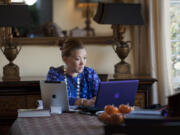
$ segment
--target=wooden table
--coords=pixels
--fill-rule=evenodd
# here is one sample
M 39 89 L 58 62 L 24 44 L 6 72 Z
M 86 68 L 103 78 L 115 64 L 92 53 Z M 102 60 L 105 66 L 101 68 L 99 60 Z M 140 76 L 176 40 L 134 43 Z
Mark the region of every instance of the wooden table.
M 10 135 L 104 135 L 103 123 L 100 122 L 97 118 L 97 116 L 87 115 L 76 113 L 64 113 L 60 115 L 53 115 L 50 117 L 43 117 L 23 118 L 18 118 L 14 123 L 10 131 Z
M 180 118 L 166 117 L 159 115 L 149 115 L 146 114 L 142 115 L 134 115 L 126 116 L 124 123 L 117 125 L 106 125 L 104 126 L 105 134 L 106 135 L 122 134 L 131 135 L 137 135 L 135 134 L 142 135 L 179 135 L 180 133 Z
M 98 120 L 97 116 L 92 115 L 82 114 L 75 112 L 77 113 L 64 113 L 60 115 L 53 115 L 49 117 L 44 117 L 22 118 L 17 118 L 15 122 L 13 124 L 10 131 L 10 135 L 112 135 L 116 134 L 121 135 L 127 134 L 125 135 L 132 135 L 136 134 L 141 135 L 167 135 L 165 134 L 179 135 L 180 133 L 180 119 L 167 119 L 166 117 L 160 116 L 155 116 L 153 115 L 149 116 L 145 115 L 142 117 L 136 117 L 127 121 L 126 117 L 125 122 L 119 125 L 105 125 L 101 122 Z

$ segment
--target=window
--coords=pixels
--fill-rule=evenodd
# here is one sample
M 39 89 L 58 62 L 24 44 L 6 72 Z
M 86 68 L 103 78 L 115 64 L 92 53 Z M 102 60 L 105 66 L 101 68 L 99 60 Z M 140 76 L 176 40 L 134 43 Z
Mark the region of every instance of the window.
M 170 23 L 171 39 L 172 56 L 171 58 L 173 63 L 172 67 L 173 69 L 173 83 L 174 89 L 180 89 L 180 0 L 170 0 Z
M 47 25 L 52 23 L 52 0 L 11 0 L 12 3 L 23 3 L 27 5 L 28 5 L 30 13 L 32 20 L 32 22 L 31 27 L 19 27 L 17 28 L 19 33 L 19 35 L 13 35 L 15 38 L 15 36 L 26 37 L 31 37 L 29 38 L 38 37 L 42 37 L 44 36 L 46 31 L 48 30 L 52 31 L 51 28 L 56 26 Z M 44 31 L 44 26 L 46 29 L 45 33 Z
M 11 0 L 11 2 L 18 2 L 16 3 L 20 2 L 24 2 L 28 5 L 34 5 L 32 4 L 36 3 L 37 0 Z

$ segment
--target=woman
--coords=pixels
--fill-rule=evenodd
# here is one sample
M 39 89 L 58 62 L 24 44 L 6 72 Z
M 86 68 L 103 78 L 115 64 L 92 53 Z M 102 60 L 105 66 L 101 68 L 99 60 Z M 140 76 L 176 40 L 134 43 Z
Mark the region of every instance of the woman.
M 95 97 L 97 92 L 100 80 L 95 70 L 89 67 L 86 67 L 87 53 L 81 41 L 74 39 L 67 39 L 69 40 L 65 41 L 61 49 L 62 53 L 62 58 L 65 64 L 65 66 L 61 66 L 56 68 L 52 67 L 49 70 L 47 76 L 47 81 L 65 81 L 68 92 L 69 100 L 70 105 L 83 105 L 90 106 L 94 105 L 95 101 Z

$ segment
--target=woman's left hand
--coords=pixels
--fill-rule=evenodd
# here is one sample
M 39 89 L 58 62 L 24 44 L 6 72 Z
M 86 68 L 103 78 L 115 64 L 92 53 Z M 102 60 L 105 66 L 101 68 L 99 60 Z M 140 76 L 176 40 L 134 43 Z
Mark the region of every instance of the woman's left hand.
M 95 104 L 95 100 L 97 99 L 93 98 L 88 100 L 86 99 L 83 104 L 85 106 L 94 106 Z
M 94 97 L 91 99 L 85 99 L 81 98 L 76 100 L 75 105 L 78 105 L 81 106 L 79 105 L 84 106 L 94 106 L 95 104 L 95 102 L 96 98 Z
M 82 105 L 84 99 L 80 98 L 76 100 L 74 104 L 75 105 L 79 106 Z

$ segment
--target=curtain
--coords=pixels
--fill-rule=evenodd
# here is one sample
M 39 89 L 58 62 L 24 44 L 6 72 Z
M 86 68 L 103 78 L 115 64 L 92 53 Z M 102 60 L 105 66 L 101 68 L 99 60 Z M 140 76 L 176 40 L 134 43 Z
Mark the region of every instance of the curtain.
M 133 43 L 134 65 L 134 71 L 135 75 L 144 76 L 152 76 L 152 77 L 157 79 L 159 81 L 153 86 L 153 90 L 152 94 L 153 100 L 152 98 L 153 103 L 159 103 L 163 105 L 167 104 L 167 100 L 169 95 L 173 93 L 172 87 L 171 76 L 171 59 L 170 61 L 171 55 L 170 41 L 169 20 L 169 0 L 134 0 L 135 3 L 140 3 L 142 4 L 142 8 L 144 20 L 145 24 L 143 26 L 133 27 L 133 33 L 132 37 Z

